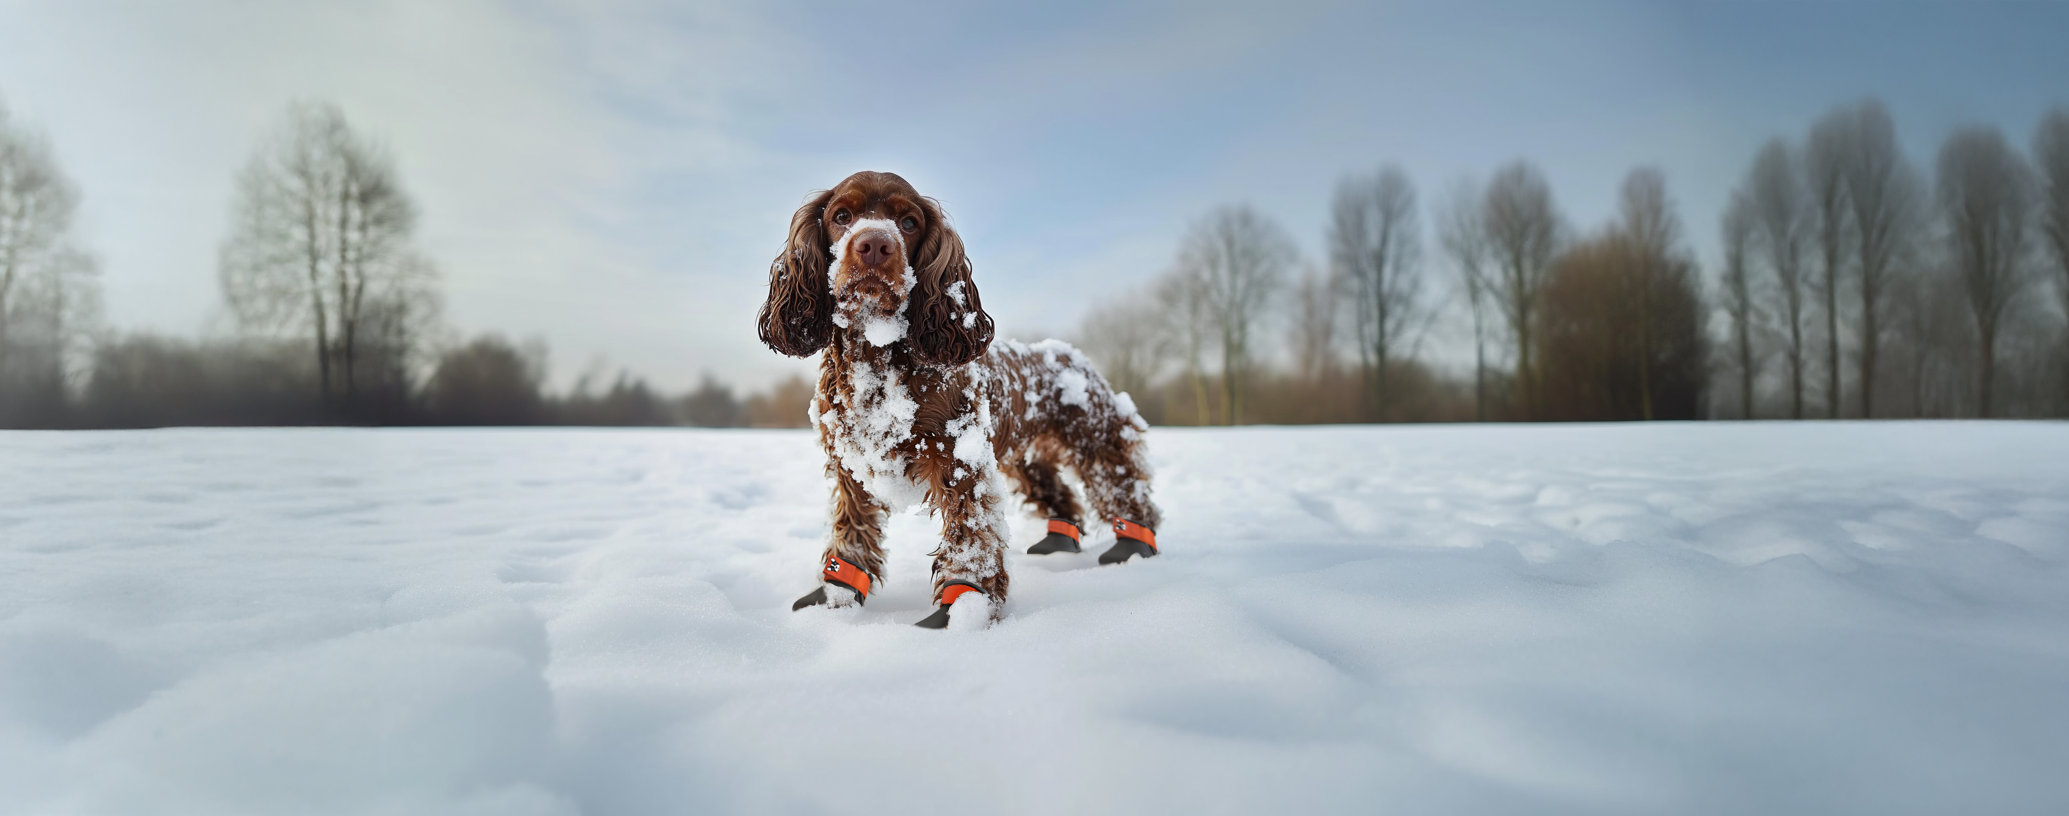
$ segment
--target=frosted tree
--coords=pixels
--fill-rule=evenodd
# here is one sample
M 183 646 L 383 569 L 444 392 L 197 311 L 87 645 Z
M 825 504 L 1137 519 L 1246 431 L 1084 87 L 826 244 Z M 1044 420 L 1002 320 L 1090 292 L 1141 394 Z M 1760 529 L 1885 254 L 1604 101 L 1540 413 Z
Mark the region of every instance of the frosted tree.
M 1327 238 L 1333 273 L 1352 300 L 1353 328 L 1358 342 L 1359 358 L 1376 415 L 1384 419 L 1390 406 L 1388 375 L 1390 362 L 1401 353 L 1402 343 L 1419 310 L 1421 244 L 1414 186 L 1403 170 L 1391 165 L 1371 175 L 1345 178 L 1336 186 Z
M 55 421 L 63 410 L 70 378 L 99 311 L 95 260 L 76 245 L 71 228 L 79 200 L 76 188 L 60 169 L 46 138 L 12 122 L 5 107 L 0 105 L 0 422 L 44 424 Z
M 1995 127 L 1972 127 L 1956 133 L 1942 145 L 1937 162 L 1937 196 L 1947 224 L 1948 254 L 1968 299 L 1977 339 L 1977 391 L 1980 416 L 1991 417 L 1998 341 L 2007 311 L 2029 284 L 2028 231 L 2034 214 L 2032 170 Z
M 317 365 L 319 393 L 327 406 L 360 412 L 364 381 L 394 367 L 393 357 L 420 341 L 424 322 L 433 314 L 435 271 L 412 246 L 417 210 L 401 187 L 390 155 L 354 132 L 336 106 L 298 102 L 256 152 L 238 179 L 232 230 L 220 251 L 219 280 L 229 311 L 246 331 L 283 333 L 310 338 Z

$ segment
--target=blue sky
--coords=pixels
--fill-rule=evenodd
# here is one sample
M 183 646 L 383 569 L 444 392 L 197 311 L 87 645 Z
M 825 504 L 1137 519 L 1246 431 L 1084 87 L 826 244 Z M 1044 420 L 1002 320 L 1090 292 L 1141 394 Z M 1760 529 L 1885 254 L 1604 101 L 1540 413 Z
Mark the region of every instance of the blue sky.
M 1318 263 L 1329 192 L 1340 175 L 1398 162 L 1431 204 L 1457 181 L 1524 157 L 1545 170 L 1571 223 L 1590 230 L 1608 220 L 1621 176 L 1642 163 L 1664 168 L 1693 245 L 1708 264 L 1721 205 L 1759 145 L 1776 134 L 1796 138 L 1827 108 L 1875 94 L 1890 104 L 1906 149 L 1925 168 L 1943 136 L 1968 123 L 1998 124 L 2020 145 L 2049 106 L 2069 104 L 2069 4 L 1936 3 L 871 3 L 437 2 L 0 2 L 0 96 L 16 118 L 46 132 L 83 193 L 82 236 L 103 257 L 108 318 L 118 329 L 224 333 L 213 276 L 235 172 L 290 99 L 327 98 L 392 148 L 423 211 L 422 241 L 442 266 L 454 328 L 548 340 L 560 382 L 588 367 L 629 368 L 674 389 L 707 370 L 751 388 L 799 368 L 755 343 L 751 318 L 789 213 L 805 195 L 859 169 L 895 170 L 944 203 L 969 243 L 987 305 L 1014 336 L 1070 332 L 1084 309 L 1164 270 L 1187 223 L 1218 204 L 1247 202 L 1280 221 Z M 1438 331 L 1429 351 L 1455 357 L 1459 336 Z M 1432 252 L 1426 272 L 1448 283 L 1449 271 Z

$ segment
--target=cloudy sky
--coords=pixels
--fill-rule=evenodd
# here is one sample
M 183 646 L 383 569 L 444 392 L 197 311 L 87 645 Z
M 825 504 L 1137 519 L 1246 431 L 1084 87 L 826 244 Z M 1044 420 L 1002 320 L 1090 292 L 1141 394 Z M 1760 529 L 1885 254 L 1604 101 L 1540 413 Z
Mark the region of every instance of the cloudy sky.
M 1219 203 L 1248 202 L 1281 222 L 1318 259 L 1329 193 L 1341 174 L 1400 163 L 1429 202 L 1458 181 L 1525 157 L 1545 170 L 1570 221 L 1586 230 L 1608 220 L 1620 177 L 1640 163 L 1664 168 L 1697 251 L 1709 261 L 1723 200 L 1764 139 L 1800 135 L 1821 111 L 1874 94 L 1889 103 L 1908 151 L 1923 164 L 1957 126 L 1994 123 L 2022 145 L 2049 106 L 2069 103 L 2069 4 L 1725 3 L 869 3 L 415 0 L 340 2 L 0 0 L 0 98 L 17 122 L 45 132 L 84 196 L 80 237 L 103 259 L 108 321 L 120 330 L 227 333 L 213 274 L 236 172 L 292 99 L 328 99 L 397 155 L 405 184 L 422 206 L 421 241 L 442 267 L 453 328 L 547 340 L 560 383 L 587 367 L 628 368 L 675 389 L 708 371 L 751 388 L 800 368 L 757 344 L 751 322 L 789 214 L 806 194 L 859 169 L 895 170 L 944 203 L 968 242 L 987 304 L 1010 334 L 1069 333 L 1087 307 L 1165 269 L 1188 222 Z

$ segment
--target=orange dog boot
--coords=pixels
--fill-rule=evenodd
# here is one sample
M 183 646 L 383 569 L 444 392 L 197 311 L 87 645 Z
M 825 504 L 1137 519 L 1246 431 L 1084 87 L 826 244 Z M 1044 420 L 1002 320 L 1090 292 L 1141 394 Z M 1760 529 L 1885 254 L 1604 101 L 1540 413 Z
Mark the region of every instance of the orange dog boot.
M 1153 557 L 1159 554 L 1154 531 L 1147 527 L 1132 521 L 1121 519 L 1114 519 L 1114 529 L 1117 540 L 1113 546 L 1099 556 L 1098 562 L 1103 565 L 1125 563 L 1131 556 Z
M 824 567 L 821 586 L 794 602 L 793 612 L 810 606 L 825 605 L 836 600 L 829 597 L 827 590 L 829 585 L 851 593 L 853 598 L 841 598 L 832 605 L 863 604 L 871 586 L 870 576 L 852 564 L 836 556 L 829 556 Z
M 946 629 L 950 619 L 950 610 L 955 601 L 965 593 L 980 590 L 977 586 L 969 582 L 957 580 L 944 585 L 940 602 L 935 612 L 914 625 L 922 628 L 937 629 Z
M 1081 531 L 1075 523 L 1069 520 L 1053 518 L 1048 521 L 1048 533 L 1046 537 L 1028 549 L 1027 553 L 1033 555 L 1041 555 L 1061 552 L 1074 553 L 1080 552 Z

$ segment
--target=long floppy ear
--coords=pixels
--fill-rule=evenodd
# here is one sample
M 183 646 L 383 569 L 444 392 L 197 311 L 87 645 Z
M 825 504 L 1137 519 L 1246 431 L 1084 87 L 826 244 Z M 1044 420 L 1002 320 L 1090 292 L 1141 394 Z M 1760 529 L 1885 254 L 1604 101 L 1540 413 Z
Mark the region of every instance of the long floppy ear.
M 795 212 L 785 248 L 771 264 L 768 294 L 758 318 L 760 339 L 772 350 L 794 357 L 810 356 L 826 346 L 832 336 L 834 303 L 828 277 L 829 243 L 822 212 L 831 198 L 832 190 L 815 193 Z
M 909 341 L 913 354 L 922 363 L 960 367 L 985 353 L 994 335 L 994 321 L 983 309 L 961 238 L 949 225 L 937 201 L 925 199 L 929 227 L 920 244 L 913 266 L 917 278 L 907 310 L 910 322 Z

